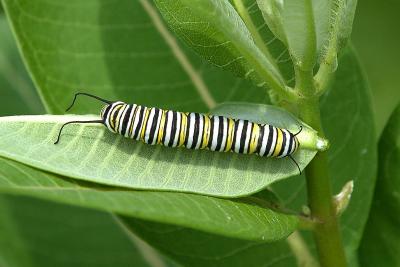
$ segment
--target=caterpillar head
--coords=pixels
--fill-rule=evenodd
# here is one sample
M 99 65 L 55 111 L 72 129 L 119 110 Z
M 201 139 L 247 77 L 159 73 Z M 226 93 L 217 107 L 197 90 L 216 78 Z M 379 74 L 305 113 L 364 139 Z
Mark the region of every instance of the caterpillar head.
M 292 150 L 291 153 L 292 154 L 299 148 L 300 144 L 299 140 L 298 140 L 297 136 L 292 134 L 292 137 L 294 141 L 294 145 Z
M 120 109 L 125 103 L 121 101 L 114 101 L 116 102 L 112 102 L 103 106 L 100 113 L 101 118 L 105 123 L 107 120 L 111 120 L 110 116 L 114 115 L 117 116 Z
M 108 113 L 108 109 L 112 106 L 109 104 L 106 105 L 105 104 L 101 110 L 100 115 L 102 120 L 105 121 L 107 113 Z
M 294 154 L 296 152 L 300 145 L 300 143 L 297 136 L 302 130 L 303 129 L 301 125 L 300 124 L 300 129 L 298 132 L 294 134 L 289 131 L 290 141 L 289 143 L 291 143 L 291 147 L 289 147 L 289 150 L 287 156 L 294 162 L 297 167 L 299 171 L 299 174 L 301 174 L 301 170 L 299 165 L 296 161 L 292 156 L 292 154 Z
M 118 130 L 120 119 L 122 116 L 123 111 L 125 110 L 127 106 L 128 105 L 121 101 L 117 101 L 106 105 L 103 107 L 100 113 L 101 119 L 108 129 L 116 133 Z
M 300 124 L 300 130 L 296 133 L 294 134 L 289 131 L 290 137 L 291 138 L 293 138 L 293 144 L 291 148 L 290 149 L 289 154 L 294 154 L 292 153 L 296 152 L 300 145 L 300 143 L 297 136 L 299 135 L 297 134 L 300 134 L 303 128 Z

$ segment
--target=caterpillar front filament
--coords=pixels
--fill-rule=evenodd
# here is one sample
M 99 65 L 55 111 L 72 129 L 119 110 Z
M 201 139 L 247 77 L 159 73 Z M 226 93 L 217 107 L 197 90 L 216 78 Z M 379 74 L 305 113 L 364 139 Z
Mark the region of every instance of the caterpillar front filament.
M 294 135 L 288 130 L 265 124 L 261 124 L 245 120 L 190 112 L 188 113 L 147 107 L 134 104 L 129 104 L 119 101 L 109 101 L 87 93 L 76 93 L 71 105 L 67 111 L 73 106 L 78 95 L 85 95 L 107 103 L 100 112 L 101 119 L 92 121 L 71 121 L 64 124 L 61 128 L 55 144 L 59 142 L 62 130 L 65 125 L 72 123 L 102 123 L 112 132 L 153 145 L 158 144 L 170 147 L 185 147 L 191 149 L 207 149 L 214 151 L 226 152 L 230 151 L 243 154 L 257 154 L 261 156 L 282 158 L 288 156 L 296 163 L 291 156 L 299 148 L 299 142 L 296 136 L 300 131 Z

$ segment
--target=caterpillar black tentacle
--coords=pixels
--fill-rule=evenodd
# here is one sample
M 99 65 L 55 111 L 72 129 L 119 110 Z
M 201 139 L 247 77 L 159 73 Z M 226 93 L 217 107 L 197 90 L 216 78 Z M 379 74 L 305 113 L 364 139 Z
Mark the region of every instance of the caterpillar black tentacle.
M 75 94 L 72 102 L 68 108 L 67 107 L 66 111 L 69 111 L 73 106 L 74 105 L 77 98 L 77 96 L 82 95 L 88 96 L 89 97 L 94 98 L 100 101 L 105 103 L 110 104 L 112 103 L 112 101 L 104 99 L 94 95 L 82 92 L 79 92 Z
M 150 108 L 134 104 L 127 104 L 121 101 L 109 101 L 93 95 L 84 93 L 77 93 L 69 109 L 73 106 L 78 95 L 85 95 L 107 103 L 100 112 L 101 120 L 89 121 L 73 121 L 65 123 L 61 128 L 55 144 L 58 143 L 64 126 L 71 123 L 102 123 L 111 131 L 132 139 L 139 140 L 151 145 L 159 144 L 170 147 L 185 147 L 191 149 L 207 149 L 214 151 L 226 152 L 230 151 L 243 154 L 257 154 L 262 156 L 282 158 L 289 156 L 294 162 L 301 173 L 299 166 L 292 156 L 297 150 L 300 144 L 297 136 L 302 130 L 301 125 L 298 133 L 294 134 L 287 130 L 266 124 L 261 124 L 240 119 L 235 119 L 222 116 L 189 112 L 189 113 L 158 109 L 154 107 Z
M 103 120 L 91 120 L 87 121 L 70 121 L 63 124 L 60 129 L 59 133 L 57 137 L 57 140 L 53 143 L 56 144 L 58 143 L 60 139 L 61 133 L 64 127 L 69 124 L 86 123 L 103 123 Z

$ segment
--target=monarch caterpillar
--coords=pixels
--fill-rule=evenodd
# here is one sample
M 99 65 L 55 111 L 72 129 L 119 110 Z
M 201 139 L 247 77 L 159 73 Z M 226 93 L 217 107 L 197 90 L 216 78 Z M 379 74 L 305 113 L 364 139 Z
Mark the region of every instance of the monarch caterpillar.
M 171 147 L 179 147 L 183 146 L 190 149 L 207 149 L 214 151 L 226 152 L 230 151 L 243 154 L 257 154 L 262 156 L 282 158 L 289 157 L 296 165 L 301 173 L 300 167 L 291 155 L 296 152 L 300 144 L 297 136 L 302 130 L 302 125 L 295 135 L 288 130 L 265 124 L 261 124 L 240 119 L 236 119 L 215 115 L 209 115 L 191 112 L 187 113 L 160 109 L 154 107 L 150 108 L 134 104 L 127 104 L 121 101 L 111 101 L 86 93 L 76 93 L 72 102 L 66 111 L 72 108 L 78 95 L 83 95 L 94 98 L 107 104 L 102 109 L 100 114 L 101 120 L 79 121 L 70 121 L 63 124 L 60 129 L 55 144 L 59 142 L 62 131 L 65 126 L 72 123 L 100 123 L 106 126 L 110 131 L 132 139 L 139 140 L 151 145 L 158 144 Z

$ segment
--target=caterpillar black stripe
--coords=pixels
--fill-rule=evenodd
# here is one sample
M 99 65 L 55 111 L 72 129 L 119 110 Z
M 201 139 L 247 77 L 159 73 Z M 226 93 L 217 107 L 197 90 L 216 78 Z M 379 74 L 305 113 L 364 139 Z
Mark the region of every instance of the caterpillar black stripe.
M 119 101 L 109 101 L 87 93 L 77 93 L 67 111 L 73 106 L 78 95 L 84 95 L 95 98 L 106 103 L 100 113 L 101 119 L 89 121 L 71 121 L 64 124 L 61 128 L 55 144 L 59 142 L 62 130 L 65 125 L 72 123 L 102 123 L 111 131 L 132 139 L 139 140 L 151 145 L 159 144 L 170 147 L 185 147 L 191 149 L 207 149 L 214 151 L 226 152 L 230 151 L 243 154 L 257 154 L 261 156 L 282 158 L 288 156 L 298 165 L 291 156 L 299 148 L 299 142 L 296 136 L 300 132 L 293 134 L 287 130 L 270 125 L 257 123 L 246 120 L 229 118 L 222 116 L 207 115 L 198 113 L 187 113 L 148 107 L 134 104 L 129 104 Z

